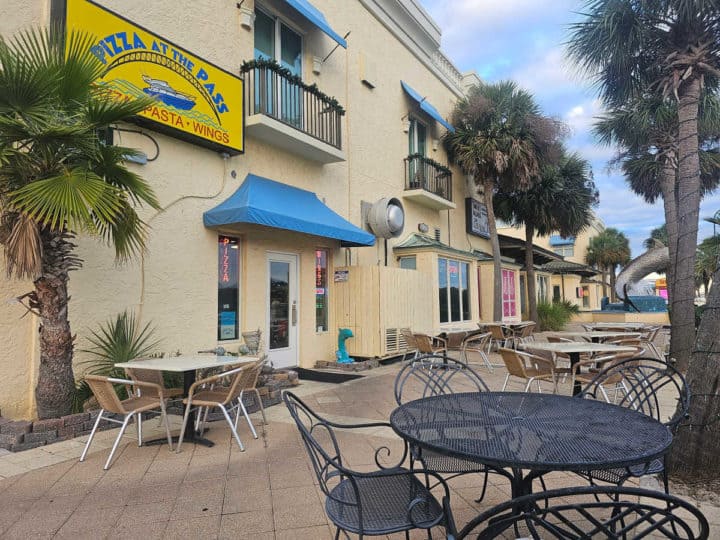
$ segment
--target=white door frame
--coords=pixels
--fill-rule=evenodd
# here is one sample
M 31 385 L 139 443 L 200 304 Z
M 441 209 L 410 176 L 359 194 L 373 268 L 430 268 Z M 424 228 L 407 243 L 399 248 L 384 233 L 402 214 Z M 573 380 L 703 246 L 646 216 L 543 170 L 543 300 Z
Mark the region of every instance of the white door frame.
M 266 251 L 266 297 L 265 306 L 267 345 L 268 356 L 275 368 L 298 367 L 299 347 L 299 315 L 300 311 L 298 289 L 298 270 L 299 254 Z M 280 262 L 289 264 L 288 319 L 288 347 L 271 349 L 270 306 L 271 262 Z

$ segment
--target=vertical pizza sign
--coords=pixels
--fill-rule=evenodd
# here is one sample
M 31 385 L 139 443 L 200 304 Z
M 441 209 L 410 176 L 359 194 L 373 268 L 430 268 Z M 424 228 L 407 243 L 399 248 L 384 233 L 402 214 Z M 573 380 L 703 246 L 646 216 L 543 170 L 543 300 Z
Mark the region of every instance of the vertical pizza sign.
M 154 129 L 191 142 L 233 154 L 242 153 L 244 149 L 243 126 L 243 80 L 189 52 L 166 39 L 88 0 L 66 0 L 66 29 L 86 32 L 97 37 L 90 51 L 105 66 L 105 71 L 98 83 L 121 99 L 151 96 L 156 102 L 138 115 L 138 123 L 151 122 Z

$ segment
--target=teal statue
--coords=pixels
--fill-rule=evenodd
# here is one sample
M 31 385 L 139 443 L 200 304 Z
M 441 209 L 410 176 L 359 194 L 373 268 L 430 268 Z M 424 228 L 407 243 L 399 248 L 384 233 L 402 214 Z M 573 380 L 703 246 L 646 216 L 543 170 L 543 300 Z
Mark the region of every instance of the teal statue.
M 349 357 L 346 347 L 345 341 L 349 338 L 354 337 L 354 336 L 351 330 L 346 328 L 340 328 L 338 336 L 338 349 L 336 352 L 337 363 L 351 363 L 354 361 L 353 358 Z

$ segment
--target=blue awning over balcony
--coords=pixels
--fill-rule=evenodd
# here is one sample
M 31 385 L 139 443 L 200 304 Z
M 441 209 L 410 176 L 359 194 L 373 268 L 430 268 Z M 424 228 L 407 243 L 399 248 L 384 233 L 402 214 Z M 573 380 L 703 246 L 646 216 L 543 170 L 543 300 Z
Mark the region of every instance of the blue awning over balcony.
M 415 101 L 416 101 L 422 110 L 452 133 L 455 131 L 454 127 L 444 119 L 438 111 L 417 92 L 403 81 L 401 81 L 401 85 L 404 91 Z
M 556 246 L 573 245 L 575 242 L 575 236 L 567 237 L 567 238 L 557 235 L 551 235 L 549 242 L 551 246 Z
M 286 3 L 292 7 L 310 22 L 330 37 L 340 45 L 345 48 L 347 48 L 347 42 L 331 28 L 323 14 L 307 0 L 286 0 Z
M 339 240 L 344 247 L 373 246 L 375 241 L 374 236 L 350 223 L 321 202 L 315 193 L 297 188 L 249 173 L 236 192 L 219 205 L 203 214 L 203 222 L 206 227 L 214 227 L 244 223 L 249 223 L 298 232 Z

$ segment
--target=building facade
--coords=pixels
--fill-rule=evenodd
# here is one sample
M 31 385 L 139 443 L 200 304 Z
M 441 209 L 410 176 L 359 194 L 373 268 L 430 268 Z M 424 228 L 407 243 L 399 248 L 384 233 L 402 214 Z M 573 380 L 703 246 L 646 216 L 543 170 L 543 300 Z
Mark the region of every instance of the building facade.
M 474 184 L 449 163 L 441 142 L 454 102 L 479 79 L 474 73 L 462 74 L 440 50 L 441 31 L 416 0 L 247 0 L 243 2 L 107 0 L 9 0 L 0 27 L 3 37 L 59 19 L 98 34 L 94 52 L 108 64 L 108 73 L 129 73 L 122 82 L 157 98 L 163 105 L 135 123 L 115 126 L 112 143 L 139 149 L 145 155 L 128 166 L 150 182 L 164 208 L 159 212 L 141 208 L 141 216 L 151 227 L 147 252 L 139 259 L 117 266 L 113 251 L 92 237 L 79 237 L 77 250 L 84 267 L 70 275 L 70 321 L 76 339 L 76 376 L 82 373 L 90 332 L 125 310 L 132 310 L 143 324 L 150 323 L 161 342 L 157 352 L 189 354 L 219 346 L 237 352 L 244 331 L 262 330 L 264 345 L 276 367 L 307 366 L 335 357 L 338 328 L 354 330 L 347 349 L 356 356 L 384 356 L 402 349 L 401 326 L 429 332 L 475 326 L 477 321 L 492 319 L 492 265 L 486 223 Z M 0 414 L 10 417 L 33 417 L 33 395 L 38 365 L 37 321 L 19 303 L 0 303 L 0 330 L 6 342 L 0 356 L 0 374 L 5 390 L 0 398 Z M 520 265 L 508 259 L 503 264 L 504 319 L 520 319 Z M 13 299 L 33 287 L 30 282 L 0 281 L 0 295 Z M 242 110 L 242 126 L 221 121 Z M 403 209 L 404 228 L 398 229 L 397 208 Z

